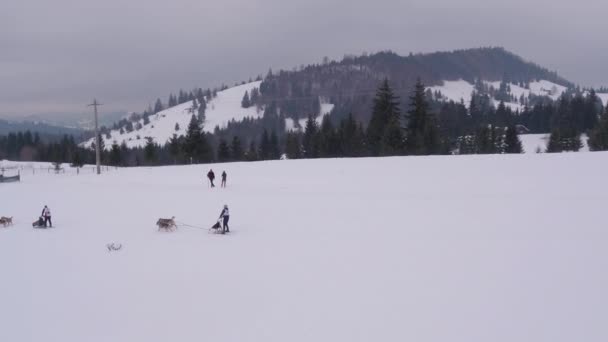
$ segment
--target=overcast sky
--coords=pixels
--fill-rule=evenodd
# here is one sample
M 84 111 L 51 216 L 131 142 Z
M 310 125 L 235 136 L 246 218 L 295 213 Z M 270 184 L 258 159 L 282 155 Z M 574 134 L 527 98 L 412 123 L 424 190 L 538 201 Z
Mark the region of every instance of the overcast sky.
M 265 73 L 269 68 L 278 69 L 322 61 L 323 55 L 338 60 L 344 55 L 390 49 L 402 54 L 485 46 L 502 46 L 530 60 L 556 71 L 573 82 L 583 85 L 608 85 L 608 38 L 608 0 L 557 1 L 553 0 L 385 0 L 363 1 L 339 0 L 99 0 L 0 0 L 0 117 L 57 112 L 86 112 L 85 106 L 94 96 L 105 104 L 105 111 L 141 110 L 158 97 L 165 99 L 169 92 L 198 86 L 211 87 L 224 83 L 229 84 Z

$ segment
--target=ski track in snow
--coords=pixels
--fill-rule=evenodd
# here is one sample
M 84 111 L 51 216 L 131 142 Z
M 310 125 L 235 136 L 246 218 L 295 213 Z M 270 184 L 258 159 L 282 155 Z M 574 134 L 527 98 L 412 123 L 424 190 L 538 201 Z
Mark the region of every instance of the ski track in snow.
M 117 342 L 272 341 L 495 341 L 606 342 L 608 272 L 604 272 L 608 258 L 606 220 L 608 153 L 582 153 L 301 160 L 119 169 L 102 174 L 24 174 L 21 183 L 0 184 L 1 215 L 14 216 L 15 226 L 0 229 L 0 323 L 0 341 Z M 208 235 L 207 230 L 180 226 L 175 233 L 158 232 L 155 223 L 158 218 L 176 216 L 176 221 L 199 227 L 212 226 L 225 202 L 230 206 L 232 236 Z M 203 176 L 210 169 L 228 172 L 228 189 L 209 189 Z M 36 231 L 30 225 L 48 203 L 56 228 Z M 107 243 L 123 244 L 121 251 L 108 252 Z

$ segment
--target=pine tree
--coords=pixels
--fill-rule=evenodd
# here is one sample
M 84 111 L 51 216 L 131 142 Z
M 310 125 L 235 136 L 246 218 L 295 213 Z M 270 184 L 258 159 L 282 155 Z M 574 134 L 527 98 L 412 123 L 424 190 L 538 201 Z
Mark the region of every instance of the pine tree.
M 275 131 L 273 129 L 270 135 L 269 146 L 269 159 L 273 159 L 274 160 L 279 159 L 281 154 L 280 149 L 278 137 Z
M 242 99 L 241 104 L 242 108 L 248 108 L 252 105 L 251 104 L 248 91 L 246 91 Z
M 219 143 L 218 148 L 217 157 L 219 162 L 225 162 L 230 160 L 231 158 L 230 154 L 230 150 L 226 141 L 222 138 Z
M 563 148 L 561 142 L 560 130 L 558 129 L 553 129 L 550 135 L 546 150 L 547 153 L 558 153 L 563 151 Z
M 84 162 L 82 154 L 80 151 L 80 149 L 76 149 L 72 155 L 72 157 L 71 166 L 74 167 L 80 168 L 81 167 L 84 165 Z
M 247 152 L 246 159 L 249 161 L 254 161 L 258 160 L 258 154 L 255 141 L 251 141 L 249 146 L 249 150 Z
M 153 164 L 156 162 L 157 156 L 157 146 L 154 142 L 153 138 L 151 137 L 145 137 L 146 143 L 144 147 L 144 160 L 149 164 Z
M 591 151 L 608 151 L 608 105 L 607 105 L 604 113 L 601 117 L 599 122 L 593 130 L 590 135 L 588 142 Z
M 436 154 L 440 153 L 442 145 L 439 135 L 439 130 L 435 118 L 429 111 L 429 105 L 425 97 L 425 87 L 419 78 L 412 95 L 410 98 L 410 109 L 407 113 L 407 121 L 406 152 L 415 155 L 421 155 Z
M 175 131 L 179 131 L 180 130 L 180 126 L 179 123 L 176 122 L 175 127 L 174 126 Z
M 504 153 L 523 153 L 523 149 L 521 141 L 518 136 L 516 126 L 512 125 L 507 128 L 505 135 L 505 144 Z
M 571 101 L 568 98 L 566 94 L 560 98 L 557 110 L 552 121 L 552 127 L 550 140 L 547 148 L 547 152 L 578 151 L 582 146 L 582 142 L 580 137 L 580 133 L 577 128 L 577 123 L 574 111 L 573 110 Z
M 111 146 L 110 155 L 109 157 L 110 165 L 114 166 L 118 166 L 122 165 L 122 156 L 120 148 L 116 141 L 114 141 Z
M 243 150 L 240 139 L 239 140 L 238 136 L 233 136 L 233 137 L 230 150 L 232 155 L 233 160 L 238 161 L 243 160 Z
M 181 154 L 182 150 L 182 139 L 177 136 L 177 134 L 173 134 L 173 135 L 169 141 L 169 153 L 173 159 L 173 163 L 176 164 L 178 159 Z
M 372 116 L 369 123 L 367 131 L 367 140 L 369 145 L 370 151 L 374 156 L 383 155 L 386 149 L 393 153 L 400 148 L 397 143 L 399 139 L 396 127 L 399 127 L 400 117 L 400 112 L 398 99 L 394 94 L 388 83 L 388 79 L 385 79 L 378 89 L 374 98 Z M 387 149 L 386 143 L 391 144 Z
M 288 132 L 285 139 L 285 152 L 288 159 L 298 159 L 302 157 L 302 153 L 299 136 L 297 133 L 292 132 Z
M 602 102 L 597 95 L 595 90 L 591 89 L 591 90 L 584 102 L 584 108 L 582 122 L 582 129 L 586 131 L 590 130 L 596 127 L 598 123 L 598 114 L 601 113 Z
M 303 153 L 306 158 L 318 158 L 319 154 L 318 124 L 313 116 L 309 114 L 306 124 L 303 139 Z
M 154 115 L 155 114 L 163 110 L 164 110 L 164 108 L 161 100 L 158 98 L 155 103 L 153 113 L 154 111 Z
M 168 108 L 169 108 L 176 106 L 178 104 L 177 101 L 176 97 L 172 94 L 170 94 L 168 101 Z
M 148 112 L 145 112 L 143 115 L 143 124 L 144 126 L 149 124 L 150 123 L 149 116 Z
M 206 110 L 207 104 L 206 106 L 206 101 L 203 99 L 201 99 L 198 108 L 198 120 L 200 124 L 203 124 L 205 122 L 206 116 L 205 117 Z
M 263 133 L 260 140 L 259 153 L 259 158 L 262 160 L 272 159 L 270 155 L 270 138 L 266 129 L 264 129 Z
M 200 127 L 197 119 L 195 115 L 192 115 L 187 131 L 184 144 L 183 146 L 183 150 L 188 158 L 192 161 L 199 162 L 203 161 L 208 160 L 208 147 L 205 139 Z

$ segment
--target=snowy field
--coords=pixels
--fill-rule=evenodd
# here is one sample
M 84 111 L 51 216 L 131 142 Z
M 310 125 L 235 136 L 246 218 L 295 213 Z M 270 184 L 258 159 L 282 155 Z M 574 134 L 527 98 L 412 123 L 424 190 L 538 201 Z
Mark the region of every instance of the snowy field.
M 25 174 L 21 183 L 0 184 L 0 215 L 14 216 L 15 226 L 0 229 L 0 341 L 31 342 L 237 341 L 418 341 L 457 342 L 570 341 L 604 342 L 608 340 L 608 258 L 606 217 L 608 153 L 543 154 L 280 161 L 211 165 L 217 174 L 228 171 L 228 189 L 209 189 L 203 177 L 210 166 L 195 166 L 121 169 L 98 176 L 90 174 Z M 214 223 L 224 202 L 231 206 L 231 236 L 209 234 L 205 228 Z M 31 224 L 46 203 L 52 210 L 55 229 L 32 229 Z M 181 223 L 204 228 L 180 227 L 175 233 L 157 232 L 156 219 L 173 216 Z M 108 252 L 107 243 L 123 244 L 122 251 Z

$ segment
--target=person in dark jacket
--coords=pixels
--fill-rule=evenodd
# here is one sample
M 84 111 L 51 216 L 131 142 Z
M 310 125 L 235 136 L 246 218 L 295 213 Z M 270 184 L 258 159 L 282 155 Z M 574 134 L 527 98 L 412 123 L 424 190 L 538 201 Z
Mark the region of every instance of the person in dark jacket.
M 220 215 L 219 219 L 223 219 L 223 227 L 222 234 L 229 232 L 229 228 L 228 224 L 229 218 L 229 210 L 227 205 L 224 205 L 224 207 Z
M 221 175 L 222 180 L 221 183 L 221 187 L 225 188 L 226 186 L 227 175 L 225 171 L 223 171 Z
M 214 183 L 215 175 L 212 169 L 211 168 L 207 175 L 208 178 L 210 182 L 212 188 L 215 187 Z
M 52 229 L 51 213 L 50 209 L 45 205 L 42 211 L 42 215 L 41 215 L 44 219 L 44 226 L 46 229 L 47 225 L 48 224 Z

